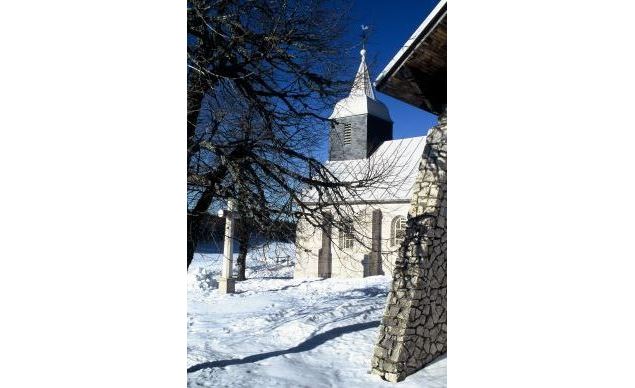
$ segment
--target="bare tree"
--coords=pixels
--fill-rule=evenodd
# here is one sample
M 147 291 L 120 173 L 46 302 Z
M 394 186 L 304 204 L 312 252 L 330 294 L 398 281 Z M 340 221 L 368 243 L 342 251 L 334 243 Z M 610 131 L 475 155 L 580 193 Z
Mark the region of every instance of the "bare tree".
M 382 180 L 381 171 L 370 169 L 351 180 L 342 181 L 319 161 L 320 144 L 325 144 L 328 127 L 327 117 L 335 102 L 344 95 L 351 83 L 344 76 L 349 64 L 342 60 L 351 46 L 343 40 L 346 9 L 343 1 L 225 0 L 193 0 L 188 2 L 188 182 L 188 267 L 193 257 L 205 214 L 213 203 L 233 198 L 239 205 L 242 218 L 249 220 L 249 227 L 266 237 L 280 233 L 280 226 L 301 218 L 314 227 L 320 227 L 325 221 L 323 209 L 337 213 L 332 222 L 341 226 L 353 213 L 347 202 L 362 189 L 376 184 Z M 302 193 L 312 192 L 313 199 L 307 202 Z
M 239 245 L 239 254 L 237 260 L 237 268 L 238 274 L 236 278 L 239 281 L 246 280 L 246 260 L 250 244 L 250 240 L 251 235 L 250 230 L 250 224 L 249 219 L 245 218 L 241 218 L 237 224 L 236 235 L 236 239 Z M 238 208 L 240 212 L 240 202 Z

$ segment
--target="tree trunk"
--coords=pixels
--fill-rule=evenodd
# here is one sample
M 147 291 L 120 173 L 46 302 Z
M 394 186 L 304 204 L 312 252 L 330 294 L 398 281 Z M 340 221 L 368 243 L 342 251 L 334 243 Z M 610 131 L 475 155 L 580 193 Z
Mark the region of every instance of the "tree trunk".
M 187 167 L 189 172 L 192 156 L 197 152 L 199 144 L 195 140 L 196 127 L 199 113 L 203 99 L 204 93 L 204 83 L 201 75 L 196 72 L 192 72 L 188 77 L 187 104 Z
M 239 255 L 237 259 L 237 269 L 238 271 L 237 280 L 240 281 L 246 280 L 246 258 L 249 246 L 249 231 L 245 220 L 241 220 L 238 224 L 237 235 L 237 240 L 239 244 Z
M 192 261 L 194 252 L 198 243 L 200 232 L 202 228 L 201 224 L 206 218 L 198 216 L 207 212 L 214 198 L 213 191 L 209 188 L 205 191 L 204 191 L 193 209 L 188 210 L 187 221 L 187 269 Z M 214 173 L 208 175 L 208 179 L 212 182 L 209 186 L 213 186 L 217 182 L 221 181 L 227 172 L 227 167 L 223 165 L 218 168 Z
M 194 139 L 197 121 L 198 116 L 203 98 L 203 86 L 202 77 L 194 71 L 188 78 L 187 109 L 188 109 L 187 118 L 187 170 L 189 173 L 192 156 L 197 150 L 197 144 Z M 196 216 L 188 211 L 187 220 L 187 266 L 188 270 L 193 259 L 193 255 L 198 241 L 198 233 L 197 229 Z
M 195 217 L 191 214 L 187 214 L 187 266 L 188 270 L 193 259 L 193 255 L 197 244 L 197 239 L 196 237 L 197 233 L 195 232 L 196 226 L 194 220 Z

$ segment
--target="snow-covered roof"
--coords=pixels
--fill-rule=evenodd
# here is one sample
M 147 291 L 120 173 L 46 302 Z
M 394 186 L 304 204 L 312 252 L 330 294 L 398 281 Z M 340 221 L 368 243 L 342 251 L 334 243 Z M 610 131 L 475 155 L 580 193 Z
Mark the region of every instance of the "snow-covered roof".
M 348 200 L 352 201 L 385 202 L 410 200 L 419 165 L 425 144 L 425 136 L 384 141 L 369 158 L 337 161 L 327 161 L 325 164 L 329 171 L 342 182 L 353 182 L 381 177 L 378 182 L 374 182 L 370 187 L 366 187 L 356 190 L 355 195 Z M 305 202 L 315 202 L 318 196 L 314 189 L 305 194 Z
M 363 114 L 369 114 L 383 119 L 388 121 L 392 121 L 387 108 L 382 102 L 376 99 L 365 60 L 365 55 L 366 51 L 363 48 L 360 52 L 361 56 L 361 61 L 350 92 L 348 96 L 340 101 L 335 105 L 334 110 L 329 119 L 333 119 Z

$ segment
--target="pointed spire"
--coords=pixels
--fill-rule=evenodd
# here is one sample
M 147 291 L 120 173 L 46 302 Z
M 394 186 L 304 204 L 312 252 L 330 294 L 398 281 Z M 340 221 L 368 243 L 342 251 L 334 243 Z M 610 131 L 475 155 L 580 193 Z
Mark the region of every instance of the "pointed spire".
M 360 51 L 361 57 L 361 61 L 350 92 L 348 96 L 337 103 L 334 108 L 333 113 L 328 117 L 332 119 L 363 114 L 369 114 L 391 122 L 390 116 L 387 107 L 380 101 L 376 99 L 365 59 L 366 49 Z
M 358 69 L 350 94 L 350 96 L 362 96 L 364 95 L 374 100 L 375 100 L 374 90 L 373 89 L 365 59 L 366 50 L 362 49 L 360 52 L 361 56 L 361 62 Z

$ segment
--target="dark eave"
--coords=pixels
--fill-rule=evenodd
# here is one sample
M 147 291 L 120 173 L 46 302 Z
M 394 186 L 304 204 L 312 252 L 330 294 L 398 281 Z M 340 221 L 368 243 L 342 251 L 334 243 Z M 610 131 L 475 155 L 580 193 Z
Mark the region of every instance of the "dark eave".
M 440 114 L 445 108 L 447 101 L 447 0 L 441 0 L 428 16 L 389 63 L 376 79 L 375 86 L 381 92 L 434 114 Z

